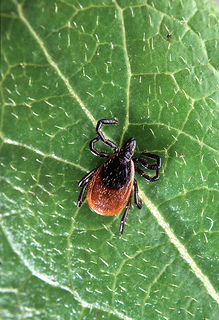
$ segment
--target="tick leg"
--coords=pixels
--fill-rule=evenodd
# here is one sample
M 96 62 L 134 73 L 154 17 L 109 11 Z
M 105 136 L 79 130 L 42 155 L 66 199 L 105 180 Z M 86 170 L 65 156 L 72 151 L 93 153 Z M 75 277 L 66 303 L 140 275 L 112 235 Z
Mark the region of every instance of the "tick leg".
M 83 202 L 85 199 L 84 194 L 88 185 L 89 181 L 87 181 L 87 182 L 83 184 L 80 194 L 78 199 L 77 206 L 78 207 L 80 207 Z
M 139 200 L 138 193 L 138 187 L 137 182 L 134 178 L 134 201 L 138 209 L 141 209 L 142 207 L 142 202 L 143 201 Z
M 135 171 L 139 173 L 141 177 L 142 177 L 146 180 L 150 182 L 155 182 L 153 181 L 159 180 L 160 176 L 159 169 L 156 170 L 156 176 L 152 177 L 149 176 L 144 173 L 143 170 L 139 169 L 141 168 L 135 167 Z
M 124 230 L 124 226 L 129 210 L 131 206 L 132 195 L 132 191 L 131 193 L 128 201 L 123 215 L 121 220 L 120 229 L 120 236 L 122 235 Z
M 103 134 L 100 130 L 103 124 L 117 124 L 120 122 L 117 119 L 113 120 L 105 119 L 101 119 L 103 120 L 99 120 L 97 124 L 96 129 L 97 136 L 99 139 L 101 141 L 106 145 L 115 149 L 116 149 L 115 152 L 118 152 L 118 147 L 111 141 L 110 140 L 106 140 Z
M 94 138 L 90 143 L 90 148 L 91 152 L 100 157 L 109 157 L 109 154 L 102 152 L 98 152 L 94 147 L 94 143 L 95 143 L 99 140 L 105 144 L 107 146 L 114 148 L 115 153 L 119 152 L 118 151 L 118 148 L 115 143 L 114 143 L 111 141 L 106 139 L 103 134 L 100 130 L 103 124 L 118 124 L 119 122 L 117 119 L 113 120 L 105 119 L 101 119 L 103 120 L 99 120 L 97 124 L 96 129 L 97 138 Z
M 77 204 L 77 207 L 80 207 L 83 201 L 85 200 L 84 195 L 85 192 L 88 185 L 89 181 L 86 180 L 89 179 L 94 173 L 97 169 L 98 168 L 96 168 L 92 170 L 81 179 L 78 184 L 79 187 L 82 187 L 81 192 L 80 192 Z
M 162 158 L 154 154 L 143 152 L 141 154 L 149 158 L 157 160 L 157 164 L 152 165 L 150 164 L 145 160 L 141 158 L 137 158 L 133 159 L 134 163 L 135 163 L 139 162 L 143 167 L 144 168 L 150 170 L 156 170 L 156 176 L 152 177 L 149 177 L 151 176 L 145 174 L 140 168 L 135 167 L 135 171 L 139 173 L 145 180 L 152 182 L 158 180 L 160 177 L 159 169 L 161 168 Z
M 91 152 L 97 156 L 102 157 L 109 157 L 110 155 L 108 153 L 102 152 L 97 151 L 94 147 L 94 143 L 95 143 L 99 140 L 98 136 L 97 138 L 95 138 L 90 141 L 90 146 L 89 144 L 90 150 Z
M 141 152 L 143 153 L 141 154 L 147 157 L 152 159 L 156 159 L 157 160 L 157 164 L 153 165 L 151 165 L 145 160 L 141 158 L 136 158 L 132 160 L 136 163 L 139 162 L 145 169 L 154 170 L 160 169 L 161 167 L 162 160 L 161 157 L 158 156 L 150 153 Z
M 91 177 L 97 169 L 98 168 L 96 168 L 92 170 L 81 179 L 78 184 L 79 187 L 82 187 L 87 179 Z
M 142 151 L 142 155 L 143 155 L 149 158 L 157 160 L 157 164 L 155 165 L 149 165 L 149 167 L 151 166 L 156 170 L 161 168 L 162 161 L 161 157 L 158 156 L 154 154 L 143 152 Z

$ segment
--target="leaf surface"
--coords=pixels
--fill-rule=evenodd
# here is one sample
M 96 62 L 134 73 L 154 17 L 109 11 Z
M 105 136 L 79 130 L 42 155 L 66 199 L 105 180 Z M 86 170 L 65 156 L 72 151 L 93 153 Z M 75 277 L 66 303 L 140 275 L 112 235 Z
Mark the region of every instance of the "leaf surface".
M 1 159 L 0 163 L 1 183 L 1 285 L 0 314 L 2 319 L 179 319 L 215 319 L 219 318 L 218 271 L 219 244 L 218 237 L 218 113 L 219 97 L 218 6 L 209 1 L 200 0 L 166 1 L 120 0 L 42 1 L 20 1 L 5 1 L 1 6 L 2 31 L 1 50 Z M 111 119 L 117 117 L 120 125 L 103 125 L 103 133 L 120 146 L 130 137 L 137 139 L 136 158 L 144 150 L 162 156 L 161 179 L 151 184 L 136 174 L 143 206 L 139 211 L 133 204 L 128 217 L 123 236 L 119 239 L 119 228 L 122 212 L 112 217 L 99 216 L 91 211 L 85 201 L 79 210 L 76 205 L 79 192 L 78 181 L 88 172 L 102 163 L 103 159 L 95 157 L 89 150 L 89 141 L 95 137 L 95 125 L 100 118 Z M 98 142 L 98 150 L 112 152 Z

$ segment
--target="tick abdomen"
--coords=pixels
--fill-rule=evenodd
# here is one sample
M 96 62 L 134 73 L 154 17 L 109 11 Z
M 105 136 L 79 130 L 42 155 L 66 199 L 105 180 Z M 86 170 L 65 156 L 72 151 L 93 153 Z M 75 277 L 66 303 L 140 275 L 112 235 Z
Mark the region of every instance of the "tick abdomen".
M 129 198 L 132 191 L 133 184 L 134 180 L 134 164 L 132 160 L 124 165 L 123 161 L 114 160 L 114 158 L 118 158 L 117 155 L 113 155 L 102 164 L 97 170 L 89 182 L 87 197 L 89 206 L 96 212 L 102 215 L 111 216 L 109 215 L 114 215 L 120 211 L 125 205 Z M 111 170 L 113 166 L 115 170 Z

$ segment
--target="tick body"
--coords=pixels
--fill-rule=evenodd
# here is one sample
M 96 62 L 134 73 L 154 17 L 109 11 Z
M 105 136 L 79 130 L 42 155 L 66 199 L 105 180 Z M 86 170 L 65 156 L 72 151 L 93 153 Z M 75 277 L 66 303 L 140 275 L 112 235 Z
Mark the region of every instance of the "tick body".
M 134 164 L 132 160 L 124 163 L 121 162 L 121 157 L 117 154 L 115 154 L 110 157 L 97 169 L 89 183 L 87 198 L 89 206 L 96 212 L 102 215 L 110 216 L 118 213 L 124 207 L 130 196 L 132 189 L 134 181 Z
M 139 210 L 140 208 L 141 210 L 142 204 L 138 197 L 138 189 L 136 180 L 134 178 L 135 171 L 139 173 L 144 179 L 151 182 L 158 180 L 160 176 L 159 171 L 161 164 L 161 159 L 159 156 L 152 154 L 143 152 L 142 155 L 156 160 L 156 164 L 150 165 L 146 160 L 139 158 L 132 159 L 136 145 L 136 141 L 133 137 L 127 140 L 120 150 L 118 148 L 112 141 L 106 140 L 103 134 L 100 130 L 103 124 L 118 124 L 118 120 L 111 120 L 103 119 L 98 121 L 96 129 L 97 137 L 90 141 L 90 151 L 97 156 L 107 158 L 101 166 L 91 171 L 81 179 L 78 185 L 82 188 L 78 200 L 77 206 L 80 207 L 82 203 L 85 199 L 84 195 L 88 187 L 87 196 L 88 204 L 92 210 L 99 214 L 107 216 L 115 215 L 125 207 L 124 213 L 120 225 L 120 235 L 123 233 L 125 220 L 126 220 L 131 204 L 133 186 L 134 188 L 134 201 Z M 99 140 L 101 141 L 106 145 L 114 149 L 114 154 L 110 156 L 108 153 L 100 152 L 95 149 L 94 144 Z M 143 170 L 135 166 L 135 163 L 139 163 L 143 168 L 151 170 L 156 170 L 156 175 L 153 177 L 146 175 Z

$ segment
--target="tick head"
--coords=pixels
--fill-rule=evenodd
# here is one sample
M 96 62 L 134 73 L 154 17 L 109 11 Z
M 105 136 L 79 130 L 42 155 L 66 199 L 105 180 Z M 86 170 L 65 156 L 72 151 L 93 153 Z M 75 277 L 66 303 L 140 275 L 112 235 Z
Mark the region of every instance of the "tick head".
M 128 160 L 130 160 L 132 157 L 134 153 L 136 145 L 136 140 L 133 138 L 129 138 L 125 143 L 120 150 L 119 155 L 120 157 L 124 157 Z

